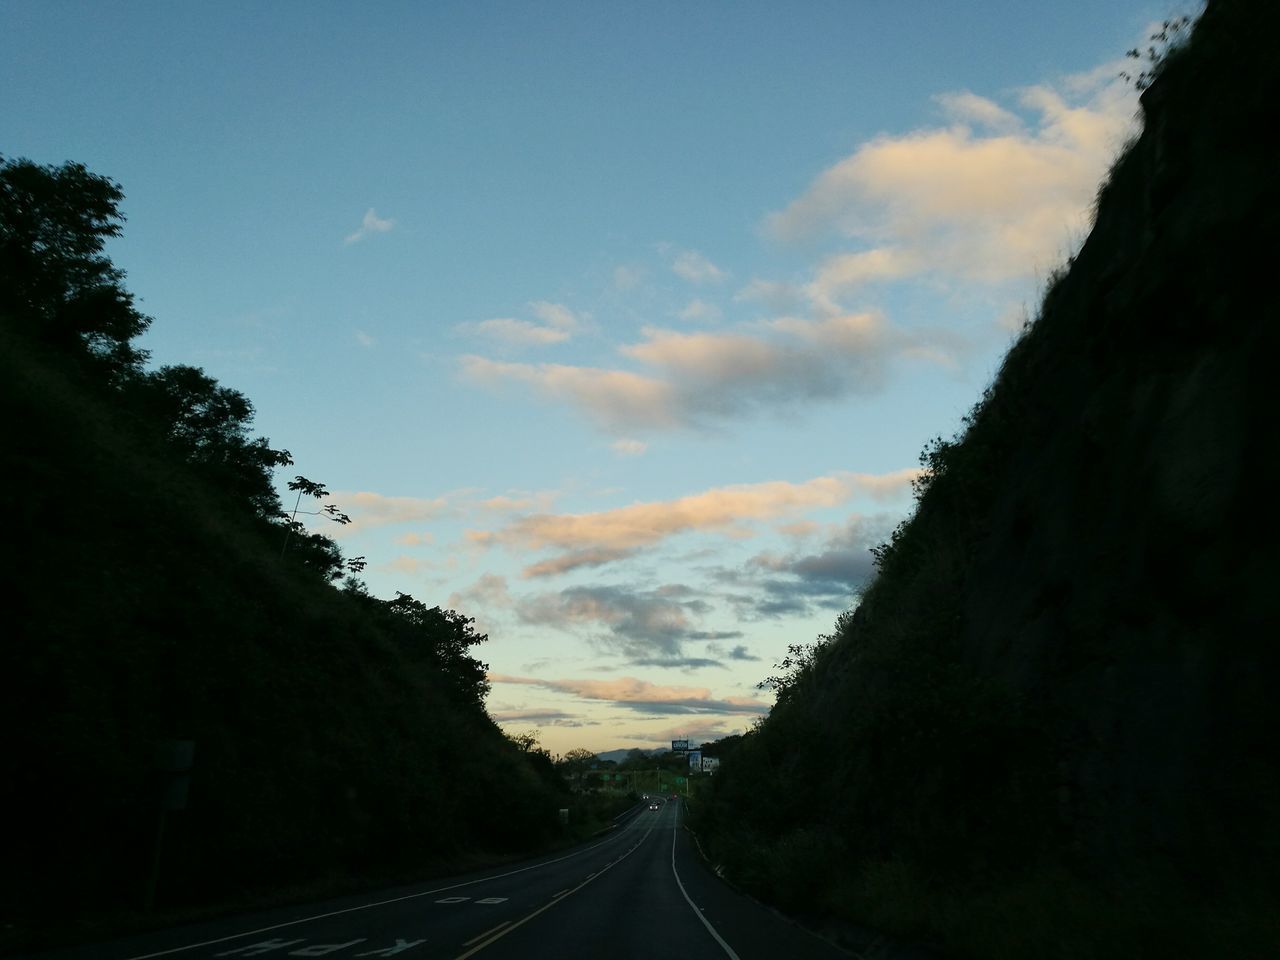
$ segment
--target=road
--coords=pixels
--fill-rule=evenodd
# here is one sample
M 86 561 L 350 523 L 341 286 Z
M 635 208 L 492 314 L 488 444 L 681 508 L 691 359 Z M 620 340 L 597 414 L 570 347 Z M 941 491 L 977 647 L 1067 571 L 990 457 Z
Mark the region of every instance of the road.
M 588 844 L 550 856 L 425 885 L 212 922 L 117 941 L 44 953 L 41 960 L 191 960 L 322 957 L 338 960 L 468 960 L 566 960 L 584 958 L 715 960 L 830 960 L 850 956 L 726 886 L 699 860 L 681 823 L 683 805 L 672 800 L 653 812 L 643 805 L 608 834 Z

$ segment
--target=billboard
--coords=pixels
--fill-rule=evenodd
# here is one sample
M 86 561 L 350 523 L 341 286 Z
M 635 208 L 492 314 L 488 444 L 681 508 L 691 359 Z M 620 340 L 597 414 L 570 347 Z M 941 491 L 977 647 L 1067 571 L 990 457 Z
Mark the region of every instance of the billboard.
M 711 757 L 703 757 L 701 769 L 705 773 L 712 773 L 717 769 L 720 763 L 719 758 Z
M 689 767 L 690 771 L 701 771 L 702 767 L 702 756 L 700 751 L 691 751 L 688 756 Z
M 686 752 L 689 748 L 689 742 L 686 738 L 685 740 L 672 740 L 671 743 L 672 744 L 671 748 L 672 752 Z

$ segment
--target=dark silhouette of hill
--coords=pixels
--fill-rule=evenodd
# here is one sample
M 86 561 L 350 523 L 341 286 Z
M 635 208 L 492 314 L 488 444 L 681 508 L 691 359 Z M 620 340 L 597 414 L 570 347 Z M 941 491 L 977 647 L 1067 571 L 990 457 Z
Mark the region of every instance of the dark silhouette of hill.
M 699 823 L 713 857 L 736 882 L 784 907 L 932 942 L 952 955 L 978 958 L 1280 956 L 1280 778 L 1274 732 L 1280 729 L 1277 528 L 1272 501 L 1280 234 L 1280 156 L 1273 130 L 1280 93 L 1280 5 L 1242 0 L 1211 0 L 1188 42 L 1168 50 L 1141 99 L 1145 127 L 1100 190 L 1093 229 L 1079 253 L 1050 285 L 1037 319 L 1016 343 L 958 438 L 929 445 L 915 514 L 877 554 L 879 574 L 827 642 L 798 647 L 777 682 L 778 702 L 770 717 L 727 755 Z
M 542 847 L 560 838 L 561 785 L 548 757 L 509 742 L 484 712 L 485 666 L 472 655 L 483 641 L 466 617 L 405 597 L 381 601 L 363 591 L 333 542 L 290 523 L 274 492 L 273 471 L 290 463 L 289 454 L 250 434 L 252 404 L 190 366 L 148 370 L 134 340 L 152 321 L 136 311 L 122 274 L 103 254 L 103 241 L 119 232 L 120 187 L 74 163 L 52 168 L 0 157 L 0 392 L 7 422 L 0 464 L 8 492 L 4 640 L 0 647 L 0 727 L 6 731 L 0 801 L 6 820 L 0 896 L 0 948 L 30 948 L 41 936 L 91 936 L 141 922 L 164 797 L 175 779 L 157 767 L 157 745 L 169 740 L 195 741 L 187 804 L 166 814 L 157 894 L 165 913 L 221 903 L 248 907 L 292 884 L 318 894 L 348 883 L 387 881 Z

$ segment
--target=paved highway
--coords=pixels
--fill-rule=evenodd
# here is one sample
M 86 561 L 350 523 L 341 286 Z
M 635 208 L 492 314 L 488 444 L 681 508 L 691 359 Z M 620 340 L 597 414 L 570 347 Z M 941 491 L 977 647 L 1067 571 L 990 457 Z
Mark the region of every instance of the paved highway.
M 717 960 L 831 960 L 849 955 L 728 888 L 703 866 L 681 826 L 682 805 L 672 800 L 653 812 L 643 805 L 608 834 L 588 844 L 544 858 L 423 885 L 164 931 L 124 940 L 43 954 L 44 960 L 190 960 L 329 957 L 333 960 L 468 960 L 566 960 L 570 958 Z

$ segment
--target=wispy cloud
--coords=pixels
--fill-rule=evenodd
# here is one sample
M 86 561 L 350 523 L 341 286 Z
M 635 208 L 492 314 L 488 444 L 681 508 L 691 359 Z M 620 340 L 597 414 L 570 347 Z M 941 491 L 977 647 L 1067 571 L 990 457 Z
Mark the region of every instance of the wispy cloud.
M 514 381 L 532 385 L 547 397 L 571 403 L 606 430 L 661 429 L 682 425 L 674 388 L 661 380 L 626 371 L 556 364 L 527 364 L 496 361 L 483 357 L 471 355 L 461 358 L 462 375 L 476 383 L 495 386 Z
M 474 355 L 462 358 L 463 375 L 481 385 L 524 382 L 548 397 L 571 404 L 609 433 L 704 427 L 726 419 L 780 411 L 803 403 L 883 390 L 894 359 L 920 355 L 948 360 L 953 341 L 935 333 L 892 331 L 879 314 L 866 312 L 813 318 L 783 317 L 716 332 L 690 332 L 651 327 L 642 329 L 643 341 L 619 347 L 620 354 L 645 366 L 649 373 L 604 368 L 501 362 Z
M 902 498 L 920 471 L 912 467 L 886 474 L 841 473 L 800 482 L 778 481 L 721 487 L 673 500 L 639 503 L 604 511 L 579 514 L 535 514 L 516 517 L 496 531 L 468 531 L 468 539 L 482 545 L 504 545 L 520 550 L 554 549 L 559 555 L 525 569 L 525 577 L 547 576 L 584 566 L 599 566 L 686 532 L 707 532 L 741 536 L 753 522 L 798 517 L 808 511 L 840 505 L 860 494 L 882 502 Z
M 714 304 L 702 299 L 693 299 L 676 314 L 678 318 L 687 322 L 702 322 L 713 323 L 719 321 L 723 315 L 720 308 Z
M 550 345 L 567 341 L 585 327 L 585 320 L 563 305 L 544 301 L 535 301 L 528 306 L 540 322 L 535 322 L 517 318 L 503 317 L 459 324 L 456 329 L 465 334 L 482 337 L 496 342 L 504 346 L 519 348 Z
M 402 497 L 391 497 L 371 492 L 334 491 L 331 498 L 351 519 L 351 523 L 331 530 L 326 528 L 326 533 L 338 537 L 381 526 L 403 523 L 424 521 L 440 517 L 452 508 L 446 497 L 426 498 Z
M 488 613 L 494 610 L 506 609 L 511 607 L 513 603 L 505 577 L 486 573 L 468 587 L 451 594 L 447 601 L 447 606 L 455 610 L 473 608 Z
M 622 456 L 638 456 L 644 454 L 648 448 L 648 444 L 638 440 L 627 438 L 622 438 L 615 441 L 611 444 L 611 448 L 616 453 Z
M 672 271 L 682 278 L 692 283 L 698 284 L 709 283 L 719 283 L 727 279 L 728 273 L 697 251 L 683 251 L 676 254 L 671 265 Z
M 641 712 L 655 713 L 754 715 L 768 713 L 768 706 L 754 697 L 736 697 L 716 698 L 707 687 L 661 686 L 633 677 L 623 677 L 611 680 L 571 679 L 554 680 L 490 673 L 487 679 L 494 684 L 528 685 L 571 695 L 586 700 L 607 702 Z
M 379 218 L 376 214 L 374 208 L 369 208 L 362 219 L 361 226 L 345 238 L 344 244 L 349 245 L 359 242 L 373 234 L 388 232 L 394 228 L 395 220 Z

